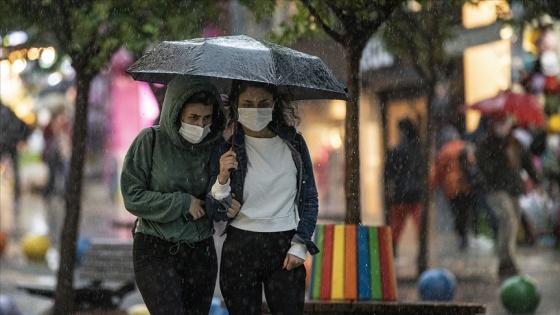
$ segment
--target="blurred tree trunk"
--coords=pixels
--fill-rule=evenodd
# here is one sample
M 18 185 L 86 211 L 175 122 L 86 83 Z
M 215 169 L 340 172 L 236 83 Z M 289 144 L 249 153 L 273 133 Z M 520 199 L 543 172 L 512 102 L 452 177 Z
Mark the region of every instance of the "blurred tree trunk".
M 400 5 L 402 1 L 376 2 L 351 2 L 300 0 L 313 18 L 312 20 L 330 37 L 342 45 L 346 51 L 347 88 L 350 99 L 347 103 L 346 109 L 345 132 L 345 191 L 346 201 L 345 224 L 361 224 L 361 188 L 359 135 L 360 131 L 359 118 L 359 113 L 361 86 L 360 71 L 360 62 L 364 48 L 371 37 Z
M 464 1 L 452 2 L 445 0 L 427 0 L 422 2 L 421 10 L 414 11 L 402 6 L 395 12 L 384 31 L 384 37 L 391 51 L 398 54 L 412 62 L 412 66 L 422 79 L 426 98 L 426 121 L 420 125 L 425 127 L 426 133 L 422 153 L 422 189 L 421 194 L 422 212 L 418 242 L 417 273 L 419 275 L 429 268 L 429 253 L 430 221 L 432 205 L 429 186 L 430 182 L 430 172 L 435 153 L 435 133 L 432 109 L 436 86 L 444 81 L 449 58 L 445 51 L 445 43 L 451 36 L 451 31 L 454 24 L 453 14 L 456 10 L 460 10 Z
M 55 302 L 53 310 L 53 314 L 70 314 L 74 309 L 74 292 L 73 288 L 74 276 L 74 271 L 76 263 L 76 243 L 80 220 L 80 207 L 83 178 L 83 171 L 85 151 L 85 144 L 87 136 L 87 123 L 89 90 L 90 84 L 93 79 L 93 74 L 85 72 L 84 68 L 76 66 L 77 88 L 77 94 L 74 121 L 72 131 L 72 151 L 65 198 L 66 208 L 66 213 L 63 226 L 61 233 L 60 262 L 57 278 L 57 283 L 55 295 Z M 82 63 L 77 62 L 78 65 Z
M 350 100 L 346 102 L 345 139 L 345 148 L 346 152 L 345 157 L 345 185 L 346 203 L 345 224 L 357 224 L 361 223 L 361 213 L 360 209 L 361 201 L 360 185 L 361 181 L 360 174 L 359 135 L 359 97 L 361 88 L 359 70 L 360 61 L 365 42 L 352 45 L 350 39 L 347 48 L 348 54 L 346 62 L 347 72 L 347 83 Z

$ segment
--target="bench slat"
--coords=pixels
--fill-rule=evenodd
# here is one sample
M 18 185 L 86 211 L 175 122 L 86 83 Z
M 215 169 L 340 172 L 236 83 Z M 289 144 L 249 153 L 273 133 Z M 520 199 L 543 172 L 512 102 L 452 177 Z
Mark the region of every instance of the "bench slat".
M 80 279 L 87 279 L 100 281 L 123 280 L 130 280 L 134 278 L 134 273 L 132 259 L 132 241 L 120 241 L 99 239 L 91 242 L 90 247 L 86 253 L 80 267 L 77 269 Z
M 468 303 L 410 301 L 388 302 L 364 301 L 322 301 L 310 300 L 305 302 L 304 309 L 304 314 L 340 315 L 345 314 L 363 315 L 370 314 L 385 314 L 389 315 L 394 314 L 437 315 L 473 315 L 486 313 L 486 307 L 480 304 Z M 271 314 L 266 301 L 263 305 L 263 314 Z

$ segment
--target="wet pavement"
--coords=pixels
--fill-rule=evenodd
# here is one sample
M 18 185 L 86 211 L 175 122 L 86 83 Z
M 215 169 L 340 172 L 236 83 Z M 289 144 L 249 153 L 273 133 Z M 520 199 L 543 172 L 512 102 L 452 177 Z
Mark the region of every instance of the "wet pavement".
M 0 224 L 0 229 L 9 232 L 10 238 L 6 251 L 0 259 L 0 294 L 7 296 L 16 303 L 23 315 L 32 315 L 43 314 L 50 308 L 52 303 L 50 299 L 29 294 L 17 287 L 28 283 L 54 285 L 56 280 L 57 249 L 59 245 L 53 245 L 47 254 L 47 262 L 33 262 L 26 259 L 20 246 L 21 236 L 27 233 L 49 233 L 52 241 L 56 243 L 56 233 L 49 232 L 49 226 L 61 224 L 64 210 L 58 200 L 48 204 L 43 201 L 38 188 L 43 184 L 46 172 L 44 166 L 38 164 L 22 168 L 23 195 L 21 199 L 19 216 L 14 217 L 10 183 L 11 178 L 9 170 L 0 165 Z M 508 314 L 501 304 L 499 297 L 501 282 L 496 275 L 497 261 L 493 253 L 492 240 L 481 236 L 471 238 L 471 244 L 467 250 L 459 252 L 454 234 L 449 227 L 451 223 L 447 212 L 438 208 L 434 215 L 434 227 L 431 232 L 429 266 L 433 268 L 447 268 L 454 274 L 457 280 L 456 294 L 453 301 L 485 304 L 488 314 Z M 131 237 L 128 228 L 114 228 L 113 221 L 128 221 L 131 217 L 118 204 L 112 201 L 114 195 L 106 181 L 99 177 L 85 176 L 80 235 L 90 238 L 107 237 L 122 239 Z M 539 243 L 530 247 L 518 247 L 518 254 L 520 267 L 523 273 L 535 279 L 541 294 L 541 302 L 535 314 L 560 314 L 560 252 L 544 239 Z M 398 299 L 402 301 L 419 301 L 419 296 L 415 280 L 416 270 L 417 243 L 410 221 L 405 230 L 395 263 L 398 282 Z M 143 302 L 137 291 L 123 300 L 122 310 Z M 18 230 L 14 229 L 17 220 Z

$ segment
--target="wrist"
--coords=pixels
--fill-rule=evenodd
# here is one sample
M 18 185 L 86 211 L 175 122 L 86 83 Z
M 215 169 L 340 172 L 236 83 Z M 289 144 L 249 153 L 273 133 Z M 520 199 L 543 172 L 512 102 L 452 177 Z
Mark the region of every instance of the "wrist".
M 229 178 L 229 174 L 225 175 L 224 174 L 220 174 L 218 177 L 218 181 L 220 185 L 224 185 L 228 182 Z

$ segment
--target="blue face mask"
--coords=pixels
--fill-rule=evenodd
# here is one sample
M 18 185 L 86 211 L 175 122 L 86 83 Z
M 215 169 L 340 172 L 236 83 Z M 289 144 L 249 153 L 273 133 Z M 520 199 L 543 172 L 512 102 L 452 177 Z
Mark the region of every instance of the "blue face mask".
M 209 133 L 211 124 L 206 125 L 204 128 L 195 125 L 191 125 L 183 122 L 181 122 L 181 127 L 178 132 L 184 139 L 193 144 L 197 144 L 201 142 Z

